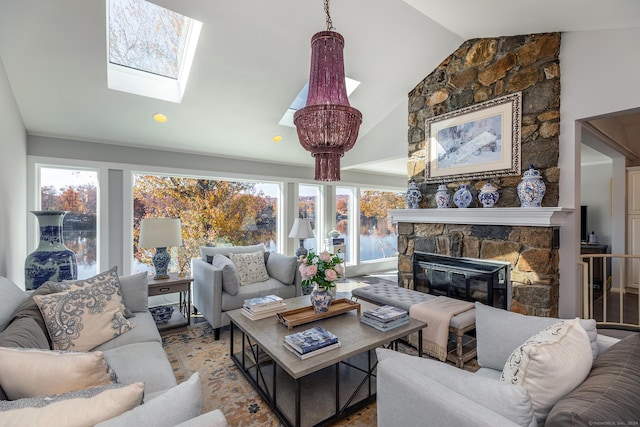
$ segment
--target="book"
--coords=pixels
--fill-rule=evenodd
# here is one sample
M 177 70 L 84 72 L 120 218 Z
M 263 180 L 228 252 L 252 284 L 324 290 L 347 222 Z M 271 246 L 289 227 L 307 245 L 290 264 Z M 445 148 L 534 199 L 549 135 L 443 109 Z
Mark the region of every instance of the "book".
M 363 316 L 384 322 L 392 321 L 396 319 L 404 316 L 408 316 L 408 312 L 403 309 L 388 305 L 383 305 L 385 306 L 378 307 L 374 309 L 363 312 Z
M 279 302 L 276 304 L 265 306 L 254 307 L 246 306 L 242 306 L 245 308 L 250 312 L 255 314 L 267 311 L 271 311 L 275 310 L 282 311 L 287 308 L 286 307 L 286 303 L 282 302 Z
M 321 354 L 334 349 L 341 347 L 341 343 L 339 341 L 311 352 L 302 354 L 292 347 L 285 341 L 282 342 L 284 346 L 303 360 L 316 355 Z
M 397 319 L 393 321 L 387 322 L 380 322 L 361 316 L 360 318 L 360 322 L 376 329 L 384 332 L 390 330 L 408 323 L 409 321 L 409 316 Z
M 261 347 L 259 347 L 255 344 L 245 347 L 245 353 L 246 357 L 254 363 L 259 364 L 266 362 L 272 359 L 270 357 Z M 257 354 L 257 360 L 255 359 Z
M 255 310 L 256 308 L 261 307 L 266 307 L 276 305 L 282 302 L 282 298 L 278 296 L 270 294 L 272 295 L 268 295 L 244 300 L 244 305 Z
M 338 342 L 338 337 L 322 327 L 318 326 L 303 331 L 288 335 L 284 337 L 285 342 L 302 354 L 308 353 Z
M 271 310 L 267 310 L 256 313 L 251 311 L 246 307 L 241 308 L 241 313 L 247 317 L 252 320 L 258 320 L 270 317 L 275 315 L 279 312 L 283 310 L 281 307 L 277 307 Z

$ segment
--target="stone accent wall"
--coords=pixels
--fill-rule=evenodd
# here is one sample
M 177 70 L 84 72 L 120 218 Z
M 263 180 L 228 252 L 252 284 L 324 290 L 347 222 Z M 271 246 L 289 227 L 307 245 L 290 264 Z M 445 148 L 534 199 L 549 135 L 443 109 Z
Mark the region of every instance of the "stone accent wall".
M 523 172 L 532 164 L 540 171 L 547 188 L 542 206 L 558 206 L 560 105 L 560 67 L 559 63 L 560 33 L 539 34 L 467 40 L 409 93 L 408 174 L 418 185 L 423 195 L 421 208 L 435 208 L 434 194 L 439 184 L 425 184 L 424 179 L 426 155 L 425 150 L 425 121 L 430 118 L 515 92 L 522 92 L 521 149 L 521 166 Z M 559 260 L 557 248 L 553 248 L 552 241 L 553 229 L 544 227 L 522 227 L 399 223 L 399 282 L 403 287 L 413 288 L 412 256 L 415 250 L 446 255 L 508 261 L 512 264 L 513 311 L 534 315 L 557 316 L 559 276 Z M 496 207 L 520 207 L 516 189 L 521 179 L 520 175 L 493 179 L 492 183 L 500 189 L 501 195 Z M 461 183 L 470 184 L 475 196 L 486 180 L 447 182 L 451 196 Z M 475 197 L 471 209 L 481 206 Z

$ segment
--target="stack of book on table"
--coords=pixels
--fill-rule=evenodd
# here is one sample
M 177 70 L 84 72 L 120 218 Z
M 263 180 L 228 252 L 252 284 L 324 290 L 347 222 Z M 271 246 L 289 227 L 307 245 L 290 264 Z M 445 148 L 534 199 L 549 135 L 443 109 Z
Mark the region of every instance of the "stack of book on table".
M 245 300 L 241 313 L 252 320 L 257 320 L 266 318 L 274 315 L 279 312 L 286 310 L 286 304 L 282 299 L 282 298 L 275 295 L 269 295 L 265 296 Z
M 385 305 L 374 309 L 363 312 L 360 318 L 360 321 L 381 331 L 386 331 L 405 324 L 409 322 L 409 315 L 407 311 L 390 305 Z
M 310 329 L 285 336 L 283 343 L 284 346 L 302 359 L 314 356 L 339 347 L 341 346 L 337 336 L 322 327 L 318 326 Z

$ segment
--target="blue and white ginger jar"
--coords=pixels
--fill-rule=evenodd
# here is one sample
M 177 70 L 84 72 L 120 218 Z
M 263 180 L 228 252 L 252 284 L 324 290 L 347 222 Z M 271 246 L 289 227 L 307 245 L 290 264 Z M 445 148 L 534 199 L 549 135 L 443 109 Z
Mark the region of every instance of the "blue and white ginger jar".
M 418 209 L 422 198 L 422 194 L 418 187 L 413 179 L 412 179 L 406 193 L 405 198 L 408 209 Z
M 499 198 L 499 191 L 491 182 L 487 182 L 481 189 L 478 195 L 478 199 L 482 204 L 484 208 L 492 208 L 497 202 Z
M 534 169 L 533 163 L 528 170 L 524 172 L 523 177 L 517 188 L 517 193 L 521 203 L 521 207 L 540 207 L 546 190 L 546 186 L 542 179 L 540 172 Z
M 444 182 L 439 185 L 439 186 L 435 194 L 435 199 L 437 208 L 449 208 L 450 194 L 448 188 Z
M 473 198 L 468 184 L 461 184 L 458 189 L 454 194 L 454 204 L 459 208 L 468 208 L 471 203 Z
M 310 301 L 312 306 L 315 313 L 318 314 L 324 313 L 328 311 L 334 298 L 331 291 L 325 287 L 321 287 L 316 284 L 311 292 L 310 297 Z
M 31 211 L 37 218 L 39 223 L 40 237 L 39 245 L 36 250 L 29 254 L 25 261 L 25 290 L 35 290 L 47 281 L 59 282 L 65 280 L 77 280 L 77 262 L 75 254 L 63 244 L 63 228 L 62 223 L 67 211 Z

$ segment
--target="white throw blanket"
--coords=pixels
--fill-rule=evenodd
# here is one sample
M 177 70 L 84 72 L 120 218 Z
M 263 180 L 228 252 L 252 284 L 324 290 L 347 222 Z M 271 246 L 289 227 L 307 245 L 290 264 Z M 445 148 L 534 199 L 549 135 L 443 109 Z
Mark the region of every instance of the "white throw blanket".
M 475 307 L 471 302 L 440 296 L 431 300 L 415 304 L 410 307 L 410 317 L 419 320 L 427 322 L 427 327 L 423 329 L 423 351 L 430 356 L 437 358 L 442 361 L 446 361 L 449 326 L 452 317 Z M 417 344 L 417 334 L 414 335 L 410 342 Z

